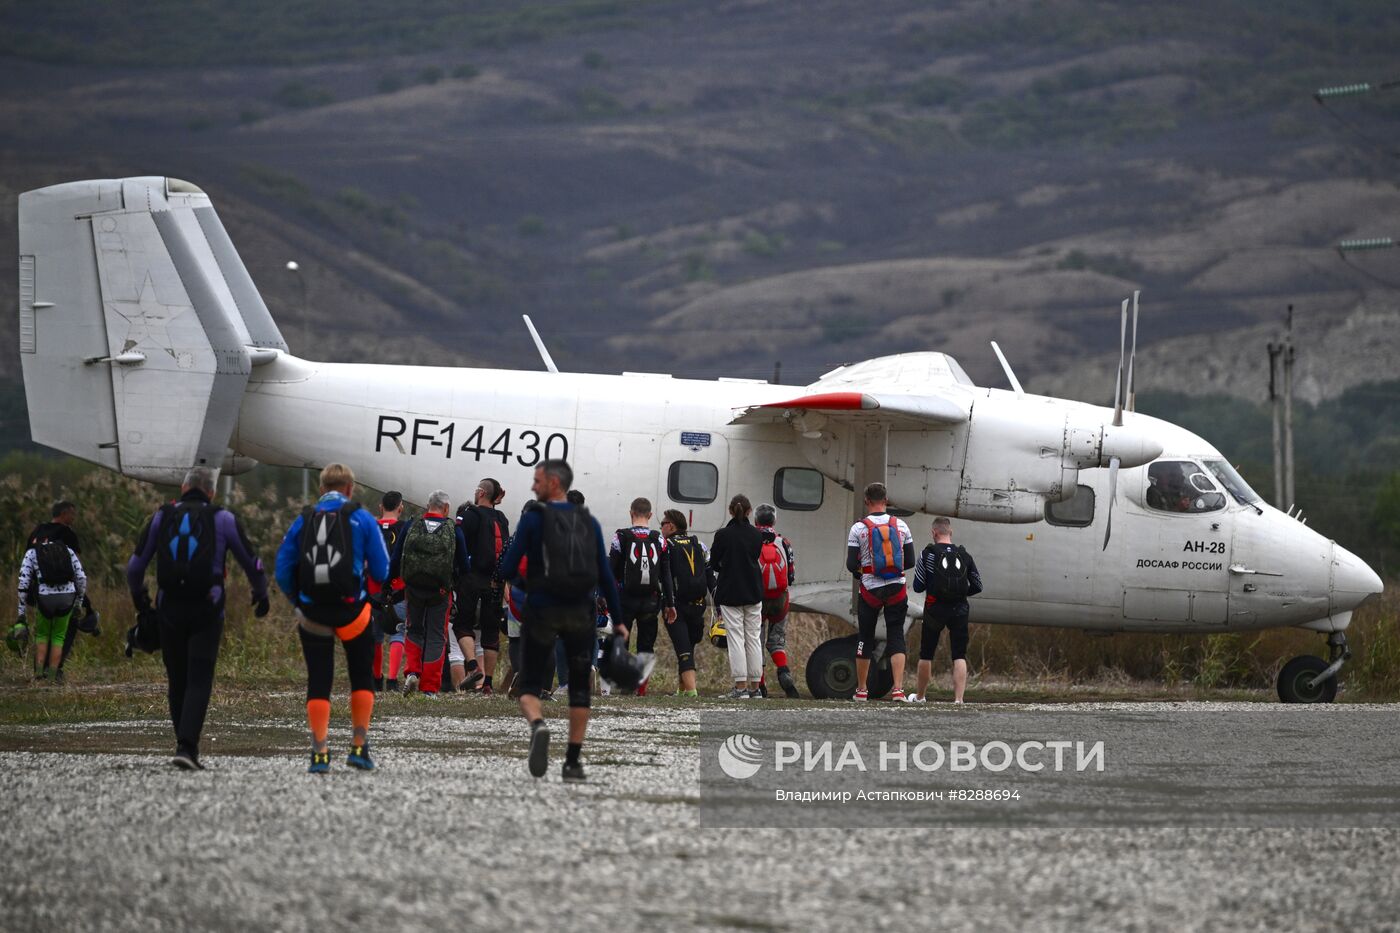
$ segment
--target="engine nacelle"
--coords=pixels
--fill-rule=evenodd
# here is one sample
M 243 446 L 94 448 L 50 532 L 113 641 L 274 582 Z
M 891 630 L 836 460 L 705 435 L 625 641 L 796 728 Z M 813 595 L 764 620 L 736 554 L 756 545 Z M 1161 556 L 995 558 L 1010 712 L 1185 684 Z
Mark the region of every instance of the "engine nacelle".
M 1027 523 L 1042 520 L 1047 503 L 1062 501 L 1073 495 L 1080 469 L 1106 467 L 1115 456 L 1123 468 L 1144 464 L 1161 455 L 1162 445 L 1129 427 L 1114 427 L 1106 409 L 1038 396 L 1020 396 L 996 391 L 975 397 L 968 420 L 947 427 L 922 430 L 891 429 L 888 436 L 886 481 L 892 506 L 971 520 L 1005 523 Z M 849 486 L 853 481 L 858 443 L 865 443 L 868 436 L 840 425 L 831 425 L 817 437 L 804 435 L 800 445 L 807 459 L 827 476 Z

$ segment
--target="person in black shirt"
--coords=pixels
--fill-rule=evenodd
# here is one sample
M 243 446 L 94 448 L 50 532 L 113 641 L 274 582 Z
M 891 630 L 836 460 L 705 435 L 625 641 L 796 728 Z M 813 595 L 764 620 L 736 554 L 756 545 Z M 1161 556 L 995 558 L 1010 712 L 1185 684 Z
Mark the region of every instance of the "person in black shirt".
M 668 626 L 675 622 L 676 612 L 671 571 L 666 539 L 662 534 L 649 528 L 652 512 L 651 502 L 642 496 L 633 500 L 629 508 L 632 525 L 616 531 L 609 546 L 609 562 L 621 595 L 622 622 L 628 629 L 637 631 L 637 650 L 639 654 L 653 654 L 658 631 L 658 614 L 663 614 Z M 647 683 L 643 682 L 636 692 L 638 696 L 646 696 Z
M 908 702 L 921 703 L 926 701 L 926 693 L 931 677 L 931 664 L 941 632 L 948 628 L 955 704 L 962 704 L 967 678 L 966 652 L 968 643 L 969 597 L 983 591 L 982 579 L 974 561 L 965 549 L 952 543 L 951 521 L 943 516 L 932 522 L 933 542 L 924 549 L 916 567 L 913 587 L 916 592 L 927 592 L 922 628 L 916 690 Z
M 500 631 L 504 620 L 504 591 L 492 583 L 497 561 L 510 542 L 510 522 L 498 507 L 505 497 L 505 491 L 497 480 L 488 477 L 480 482 L 474 493 L 473 504 L 460 507 L 455 516 L 471 554 L 470 570 L 459 579 L 456 595 L 457 606 L 452 625 L 452 632 L 463 653 L 465 676 L 455 687 L 462 690 L 474 690 L 480 683 L 482 695 L 491 695 L 499 648 Z M 473 633 L 479 629 L 483 652 L 481 665 L 476 661 Z

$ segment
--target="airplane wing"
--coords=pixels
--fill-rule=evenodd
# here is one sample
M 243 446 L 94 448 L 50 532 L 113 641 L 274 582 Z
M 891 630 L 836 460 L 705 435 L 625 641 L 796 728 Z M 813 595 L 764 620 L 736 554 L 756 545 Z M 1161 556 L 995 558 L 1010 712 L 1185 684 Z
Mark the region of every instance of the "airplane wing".
M 965 422 L 971 411 L 965 388 L 973 385 L 956 361 L 941 352 L 915 352 L 877 358 L 836 368 L 789 399 L 739 408 L 731 424 L 790 422 L 805 414 L 850 423 L 887 425 L 893 427 L 920 429 L 944 427 Z

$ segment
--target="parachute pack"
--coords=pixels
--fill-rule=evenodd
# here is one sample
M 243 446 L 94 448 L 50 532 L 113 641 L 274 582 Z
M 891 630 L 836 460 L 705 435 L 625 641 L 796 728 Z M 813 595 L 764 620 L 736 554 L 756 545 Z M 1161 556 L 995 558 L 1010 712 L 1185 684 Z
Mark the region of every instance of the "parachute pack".
M 966 552 L 961 546 L 953 547 L 937 547 L 929 545 L 927 551 L 932 560 L 926 562 L 926 568 L 929 574 L 928 592 L 937 599 L 944 600 L 966 599 L 970 592 L 969 564 Z
M 890 580 L 900 578 L 904 573 L 904 564 L 903 544 L 899 536 L 898 520 L 890 514 L 883 523 L 868 517 L 862 520 L 869 533 L 869 542 L 871 557 L 871 565 L 864 571 L 882 579 Z
M 69 548 L 62 542 L 55 540 L 46 540 L 35 545 L 38 581 L 50 587 L 58 587 L 75 582 Z
M 538 585 L 546 592 L 560 599 L 572 601 L 584 601 L 598 584 L 598 548 L 594 522 L 586 507 L 580 506 L 564 509 L 533 503 L 531 507 L 541 512 L 542 526 L 542 564 L 537 569 L 532 562 L 529 568 L 531 586 Z
M 454 522 L 445 518 L 431 518 L 426 516 L 414 522 L 404 540 L 401 568 L 404 581 L 414 592 L 415 596 L 425 597 L 432 602 L 440 602 L 451 589 L 456 549 L 456 527 Z
M 159 534 L 156 550 L 158 586 L 162 592 L 180 598 L 194 600 L 205 598 L 218 582 L 212 557 L 215 547 L 215 516 L 219 507 L 199 500 L 188 500 L 162 506 Z
M 632 528 L 617 530 L 623 562 L 622 590 L 624 595 L 636 597 L 651 596 L 661 590 L 660 564 L 663 547 L 659 532 L 649 530 L 642 532 Z
M 320 511 L 309 505 L 303 509 L 298 572 L 298 590 L 313 606 L 342 608 L 358 601 L 360 592 L 360 580 L 354 564 L 354 531 L 351 517 L 359 508 L 358 503 L 347 501 L 338 510 Z
M 496 564 L 504 550 L 509 538 L 505 518 L 497 509 L 474 505 L 466 507 L 466 511 L 476 514 L 477 525 L 471 552 L 471 564 L 474 571 L 480 574 L 491 574 L 496 568 Z
M 764 599 L 772 599 L 782 596 L 788 589 L 790 571 L 785 544 L 781 536 L 775 535 L 773 541 L 765 540 L 759 553 L 759 564 L 761 575 L 762 594 Z
M 667 540 L 668 549 L 672 552 L 671 567 L 676 603 L 694 603 L 703 600 L 707 592 L 707 575 L 706 560 L 702 545 L 695 536 L 688 534 L 676 534 Z

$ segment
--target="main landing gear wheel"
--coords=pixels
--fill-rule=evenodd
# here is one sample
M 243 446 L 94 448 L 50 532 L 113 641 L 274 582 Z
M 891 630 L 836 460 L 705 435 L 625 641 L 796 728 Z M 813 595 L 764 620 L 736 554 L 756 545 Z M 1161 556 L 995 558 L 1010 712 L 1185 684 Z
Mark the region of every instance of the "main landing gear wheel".
M 819 645 L 810 655 L 805 672 L 809 693 L 815 699 L 851 699 L 856 687 L 855 650 L 858 636 L 853 636 L 831 639 Z
M 1280 671 L 1277 681 L 1277 689 L 1280 700 L 1285 703 L 1332 703 L 1337 695 L 1337 680 L 1335 673 L 1313 686 L 1312 681 L 1330 667 L 1322 658 L 1308 655 L 1296 657 L 1287 662 Z
M 814 699 L 849 699 L 854 695 L 857 681 L 855 664 L 856 634 L 826 641 L 817 647 L 809 657 L 805 673 L 809 692 Z M 877 699 L 888 694 L 893 687 L 893 678 L 887 662 L 873 662 L 866 681 L 869 698 Z

